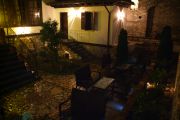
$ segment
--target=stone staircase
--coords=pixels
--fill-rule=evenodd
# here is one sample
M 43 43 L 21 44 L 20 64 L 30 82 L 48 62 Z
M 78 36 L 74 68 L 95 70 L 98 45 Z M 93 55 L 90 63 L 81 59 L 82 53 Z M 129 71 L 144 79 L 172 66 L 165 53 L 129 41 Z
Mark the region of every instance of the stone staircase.
M 33 75 L 31 71 L 27 71 L 27 70 L 23 61 L 20 60 L 17 55 L 16 50 L 15 48 L 9 45 L 0 45 L 0 89 L 0 95 L 6 94 L 6 93 L 14 90 L 24 85 L 34 81 L 35 80 L 35 76 Z
M 83 61 L 90 61 L 96 58 L 96 56 L 94 55 L 89 51 L 80 43 L 74 40 L 65 40 L 67 41 L 63 41 L 63 44 L 67 46 L 70 50 L 79 55 Z

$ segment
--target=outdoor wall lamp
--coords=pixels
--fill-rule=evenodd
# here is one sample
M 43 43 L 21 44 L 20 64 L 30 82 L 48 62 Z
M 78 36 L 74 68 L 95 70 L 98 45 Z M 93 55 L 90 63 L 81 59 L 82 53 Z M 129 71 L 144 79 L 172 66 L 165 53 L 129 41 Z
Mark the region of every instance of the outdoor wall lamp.
M 35 12 L 34 15 L 36 18 L 39 17 L 40 17 L 40 12 Z
M 125 15 L 124 11 L 119 9 L 120 8 L 118 8 L 116 16 L 118 21 L 124 21 Z
M 131 5 L 131 9 L 133 10 L 137 10 L 138 8 L 139 0 L 130 0 L 135 3 L 133 4 L 135 5 Z
M 81 12 L 84 12 L 83 8 L 81 7 L 78 9 L 71 8 L 69 11 L 69 16 L 73 18 L 77 17 L 80 18 L 81 18 Z

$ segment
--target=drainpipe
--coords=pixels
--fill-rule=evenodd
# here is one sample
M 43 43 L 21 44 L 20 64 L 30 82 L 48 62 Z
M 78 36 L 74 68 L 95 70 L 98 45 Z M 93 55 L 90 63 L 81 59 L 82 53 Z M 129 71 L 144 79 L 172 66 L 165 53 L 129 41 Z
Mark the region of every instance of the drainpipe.
M 104 6 L 108 13 L 108 27 L 107 40 L 107 53 L 109 54 L 110 53 L 109 49 L 110 47 L 110 25 L 111 17 L 111 13 L 108 9 L 107 6 Z

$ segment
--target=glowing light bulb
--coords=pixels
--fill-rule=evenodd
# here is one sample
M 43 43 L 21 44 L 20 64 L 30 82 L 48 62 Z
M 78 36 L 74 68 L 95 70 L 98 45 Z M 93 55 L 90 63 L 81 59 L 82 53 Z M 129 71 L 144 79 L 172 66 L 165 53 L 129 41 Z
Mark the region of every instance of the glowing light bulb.
M 119 22 L 119 20 L 123 21 L 125 16 L 125 15 L 124 11 L 122 11 L 118 10 L 117 13 L 117 18 Z

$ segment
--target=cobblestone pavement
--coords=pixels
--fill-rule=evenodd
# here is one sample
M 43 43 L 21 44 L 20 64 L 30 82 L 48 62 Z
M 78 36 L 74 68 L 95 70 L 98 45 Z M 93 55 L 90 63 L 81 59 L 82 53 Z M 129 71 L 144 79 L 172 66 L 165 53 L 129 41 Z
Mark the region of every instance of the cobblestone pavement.
M 23 88 L 21 88 L 16 91 L 5 97 L 5 105 L 6 111 L 11 111 L 9 112 L 20 114 L 22 115 L 24 112 L 28 112 L 32 114 L 34 120 L 35 119 L 39 119 L 46 115 L 47 115 L 53 120 L 57 120 L 59 119 L 58 108 L 59 103 L 67 99 L 70 95 L 72 87 L 76 86 L 75 85 L 74 75 L 51 75 L 45 74 L 47 75 L 43 75 L 41 80 L 37 81 L 34 83 Z

